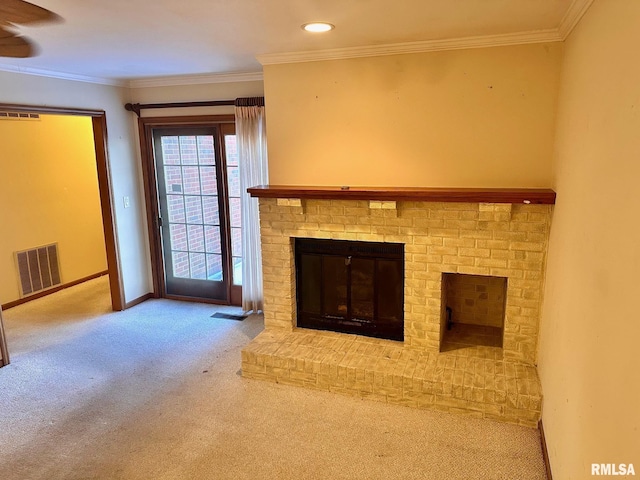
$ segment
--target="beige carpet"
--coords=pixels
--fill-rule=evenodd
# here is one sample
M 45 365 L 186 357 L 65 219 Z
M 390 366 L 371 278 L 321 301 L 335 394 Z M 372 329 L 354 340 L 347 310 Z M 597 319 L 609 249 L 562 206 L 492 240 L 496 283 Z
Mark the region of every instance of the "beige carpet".
M 122 313 L 109 312 L 108 280 L 104 277 L 4 312 L 12 364 L 0 370 L 0 480 L 75 479 L 520 479 L 532 480 L 546 478 L 537 430 L 465 417 L 424 411 L 333 394 L 240 378 L 240 349 L 263 329 L 261 316 L 251 316 L 242 322 L 210 318 L 214 312 L 240 313 L 234 308 L 153 299 Z

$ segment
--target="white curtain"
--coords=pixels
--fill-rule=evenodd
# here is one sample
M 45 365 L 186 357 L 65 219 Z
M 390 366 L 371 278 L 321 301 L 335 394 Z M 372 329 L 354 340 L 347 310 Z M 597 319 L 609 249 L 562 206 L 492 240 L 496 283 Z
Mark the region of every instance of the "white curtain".
M 252 311 L 257 312 L 262 310 L 263 306 L 262 262 L 258 203 L 257 198 L 251 198 L 246 190 L 251 187 L 268 184 L 267 157 L 264 98 L 257 99 L 238 99 L 235 106 L 236 126 L 236 133 L 239 156 L 242 216 L 242 307 L 245 312 Z M 248 104 L 253 106 L 238 106 Z

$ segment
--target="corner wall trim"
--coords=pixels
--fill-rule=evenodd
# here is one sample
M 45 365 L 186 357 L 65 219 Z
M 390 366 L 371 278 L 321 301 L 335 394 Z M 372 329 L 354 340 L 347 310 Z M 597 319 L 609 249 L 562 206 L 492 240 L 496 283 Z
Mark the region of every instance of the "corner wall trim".
M 141 296 L 129 302 L 125 303 L 124 308 L 125 310 L 135 306 L 146 301 L 147 300 L 151 298 L 155 298 L 153 293 L 148 293 L 146 294 Z
M 2 315 L 2 309 L 0 306 L 0 368 L 6 366 L 10 364 L 10 358 L 5 335 L 3 322 Z
M 32 295 L 1 305 L 2 310 L 7 310 L 16 306 L 24 304 L 36 299 L 52 294 L 67 288 L 72 287 L 85 282 L 108 274 L 108 270 L 105 270 L 73 281 L 68 283 L 62 284 L 48 290 L 42 291 Z
M 548 480 L 553 480 L 549 457 L 547 447 L 542 420 L 538 421 L 538 428 L 540 432 L 542 453 L 547 477 Z

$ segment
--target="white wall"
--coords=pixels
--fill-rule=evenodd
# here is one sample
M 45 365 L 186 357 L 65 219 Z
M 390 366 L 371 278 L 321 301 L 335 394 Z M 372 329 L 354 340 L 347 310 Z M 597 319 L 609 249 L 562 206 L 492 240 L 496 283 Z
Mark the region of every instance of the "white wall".
M 640 336 L 640 279 L 640 56 L 640 2 L 636 0 L 596 0 L 566 43 L 559 106 L 555 169 L 556 204 L 550 239 L 546 288 L 539 346 L 539 370 L 544 394 L 543 419 L 554 480 L 591 478 L 591 463 L 633 463 L 638 476 L 640 471 L 640 359 L 638 355 Z
M 140 168 L 136 153 L 139 148 L 134 137 L 134 114 L 124 110 L 124 104 L 129 101 L 127 89 L 110 86 L 48 78 L 9 72 L 0 72 L 0 102 L 5 103 L 47 106 L 85 108 L 106 111 L 108 135 L 109 168 L 112 182 L 112 194 L 117 236 L 116 241 L 119 254 L 125 301 L 129 302 L 151 291 L 149 256 L 144 208 L 144 197 L 141 186 Z M 124 209 L 123 196 L 130 196 L 130 208 Z

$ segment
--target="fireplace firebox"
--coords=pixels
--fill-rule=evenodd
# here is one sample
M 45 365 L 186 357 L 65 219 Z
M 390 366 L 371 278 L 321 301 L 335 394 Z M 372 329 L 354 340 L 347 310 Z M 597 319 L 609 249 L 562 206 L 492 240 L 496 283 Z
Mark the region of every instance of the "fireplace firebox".
M 297 327 L 334 331 L 402 341 L 404 337 L 404 244 L 304 238 L 295 238 L 295 253 L 297 304 Z

